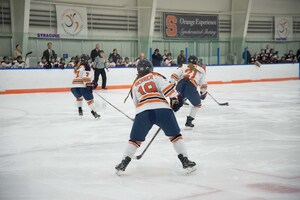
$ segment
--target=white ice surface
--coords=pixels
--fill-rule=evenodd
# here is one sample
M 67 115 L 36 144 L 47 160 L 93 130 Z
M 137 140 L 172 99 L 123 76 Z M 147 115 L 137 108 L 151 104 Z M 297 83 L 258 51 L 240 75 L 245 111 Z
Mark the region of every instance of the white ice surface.
M 73 97 L 71 93 L 52 93 L 5 95 L 0 96 L 0 200 L 109 200 L 113 199 L 144 200 L 148 199 L 165 200 L 201 199 L 208 200 L 300 200 L 300 81 L 281 82 L 217 85 L 209 85 L 209 91 L 218 101 L 231 103 L 229 107 L 219 106 L 208 96 L 197 116 L 194 130 L 185 130 L 183 126 L 190 107 L 184 106 L 176 115 L 189 152 L 189 158 L 197 163 L 197 171 L 189 175 L 185 174 L 169 140 L 161 132 L 142 159 L 130 163 L 124 175 L 120 177 L 115 174 L 114 166 L 120 162 L 128 140 L 132 122 L 95 95 L 96 106 L 101 116 L 100 120 L 93 119 L 88 107 L 84 103 L 84 117 L 79 119 Z M 123 103 L 128 90 L 110 90 L 97 92 L 130 116 L 134 117 L 134 109 L 131 101 Z M 136 154 L 143 150 L 157 128 L 153 127 L 146 141 Z

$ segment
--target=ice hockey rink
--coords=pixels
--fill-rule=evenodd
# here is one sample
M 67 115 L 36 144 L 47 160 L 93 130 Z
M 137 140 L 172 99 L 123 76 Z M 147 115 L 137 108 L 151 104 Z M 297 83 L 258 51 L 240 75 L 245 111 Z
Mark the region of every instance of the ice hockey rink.
M 209 85 L 209 91 L 220 102 L 229 102 L 229 106 L 218 106 L 208 95 L 195 121 L 195 128 L 189 131 L 184 128 L 185 119 L 190 107 L 185 105 L 176 115 L 189 152 L 189 158 L 197 163 L 197 171 L 191 174 L 185 174 L 169 140 L 161 131 L 142 159 L 132 161 L 122 176 L 116 176 L 114 168 L 121 160 L 123 151 L 127 143 L 132 122 L 95 94 L 96 106 L 102 118 L 96 121 L 92 116 L 86 104 L 84 104 L 84 117 L 80 119 L 71 93 L 44 93 L 9 95 L 0 95 L 0 200 L 139 200 L 143 199 L 168 200 L 200 199 L 209 200 L 300 200 L 300 81 L 285 81 L 283 82 L 264 82 L 237 84 Z M 134 108 L 131 101 L 123 102 L 129 90 L 106 90 L 98 93 L 129 116 L 134 117 Z M 138 151 L 137 155 L 142 151 L 158 128 L 154 126 L 145 142 Z

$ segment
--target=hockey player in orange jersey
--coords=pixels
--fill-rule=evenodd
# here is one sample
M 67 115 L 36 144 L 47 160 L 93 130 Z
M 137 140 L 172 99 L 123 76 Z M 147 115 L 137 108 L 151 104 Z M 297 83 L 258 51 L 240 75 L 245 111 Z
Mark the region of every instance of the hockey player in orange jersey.
M 100 118 L 100 114 L 97 114 L 96 109 L 94 105 L 94 99 L 93 94 L 94 84 L 90 81 L 94 78 L 92 77 L 94 73 L 92 68 L 90 67 L 88 63 L 89 59 L 89 56 L 83 54 L 80 58 L 74 69 L 75 76 L 73 80 L 72 85 L 71 91 L 74 96 L 75 96 L 77 103 L 79 115 L 82 116 L 83 114 L 82 105 L 83 97 L 87 102 L 88 106 L 91 108 L 91 112 L 94 117 L 96 118 Z
M 160 127 L 173 144 L 173 146 L 178 155 L 179 160 L 182 162 L 183 168 L 190 172 L 194 171 L 196 163 L 188 159 L 187 152 L 178 124 L 173 111 L 177 111 L 179 102 L 178 103 L 177 94 L 174 84 L 170 84 L 165 77 L 157 73 L 153 72 L 153 67 L 150 61 L 144 59 L 139 61 L 137 65 L 138 77 L 134 83 L 132 89 L 132 94 L 133 102 L 136 107 L 136 114 L 130 135 L 129 142 L 125 150 L 122 161 L 115 168 L 118 175 L 125 171 L 126 168 L 137 150 L 144 141 L 147 134 L 154 124 Z M 171 108 L 166 98 L 166 96 L 170 98 Z
M 205 100 L 207 93 L 207 86 L 205 70 L 197 65 L 198 61 L 197 57 L 195 56 L 190 56 L 188 59 L 188 65 L 184 64 L 180 67 L 178 68 L 176 72 L 171 75 L 171 82 L 173 83 L 177 83 L 176 89 L 179 94 L 179 99 L 183 99 L 186 98 L 190 101 L 193 106 L 190 111 L 189 117 L 188 115 L 187 118 L 185 125 L 187 127 L 194 127 L 194 124 L 191 122 L 194 120 L 197 113 L 201 106 L 201 100 Z M 198 91 L 198 89 L 197 91 L 199 85 L 200 89 L 200 95 Z

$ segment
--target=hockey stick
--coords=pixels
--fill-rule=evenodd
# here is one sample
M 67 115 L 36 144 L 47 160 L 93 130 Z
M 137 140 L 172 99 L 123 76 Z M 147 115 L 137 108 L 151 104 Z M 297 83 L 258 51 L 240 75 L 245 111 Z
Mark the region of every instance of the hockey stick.
M 222 103 L 218 102 L 209 92 L 207 92 L 208 94 L 218 105 L 223 106 L 229 106 L 229 103 L 228 102 Z
M 141 159 L 151 144 L 154 140 L 158 134 L 160 132 L 161 128 L 159 128 L 154 135 L 148 144 L 140 155 L 134 156 L 132 158 L 137 160 Z
M 24 61 L 25 63 L 25 67 L 27 67 L 27 62 L 26 62 L 28 55 L 32 54 L 32 51 L 31 51 L 27 53 L 26 53 Z
M 122 111 L 112 104 L 99 94 L 100 93 L 95 92 L 95 94 L 96 94 L 107 103 L 121 113 L 125 116 L 132 121 L 134 121 L 134 119 L 129 116 Z
M 135 82 L 138 78 L 138 75 L 133 82 L 130 88 L 129 92 L 127 96 L 124 100 L 124 102 L 125 104 L 127 100 L 132 92 L 132 89 Z

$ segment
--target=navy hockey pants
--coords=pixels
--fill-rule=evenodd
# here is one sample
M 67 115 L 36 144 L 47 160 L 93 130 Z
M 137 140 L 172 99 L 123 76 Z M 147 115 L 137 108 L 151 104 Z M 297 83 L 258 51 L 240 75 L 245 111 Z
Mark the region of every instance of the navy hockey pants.
M 163 109 L 159 109 L 147 110 L 137 114 L 135 117 L 130 136 L 130 140 L 135 141 L 145 141 L 145 138 L 150 130 L 154 124 L 160 127 L 164 132 L 166 136 L 171 137 L 177 136 L 180 132 L 180 128 L 179 127 L 173 111 L 171 109 L 161 108 Z

